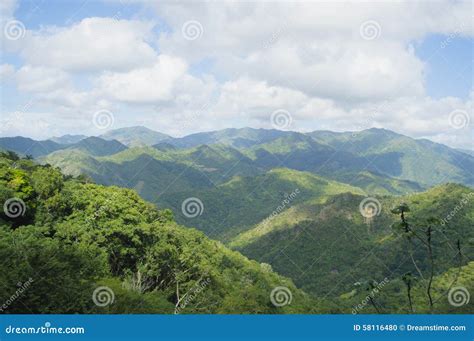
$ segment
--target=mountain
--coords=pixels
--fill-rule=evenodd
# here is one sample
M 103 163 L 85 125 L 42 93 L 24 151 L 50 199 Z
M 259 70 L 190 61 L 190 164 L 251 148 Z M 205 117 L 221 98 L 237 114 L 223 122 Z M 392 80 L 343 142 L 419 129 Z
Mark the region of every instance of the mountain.
M 134 147 L 126 156 L 129 161 L 145 153 L 156 159 L 185 164 L 199 171 L 216 185 L 224 182 L 237 175 L 243 176 L 260 174 L 271 169 L 281 167 L 309 172 L 359 187 L 372 194 L 404 194 L 425 189 L 434 185 L 451 181 L 471 186 L 474 182 L 474 176 L 470 170 L 474 168 L 474 157 L 460 151 L 426 140 L 417 140 L 383 129 L 371 129 L 355 133 L 338 133 L 326 131 L 319 131 L 305 134 L 285 131 L 245 128 L 233 129 L 193 134 L 182 138 L 172 138 L 166 135 L 154 132 L 144 127 L 134 127 L 114 130 L 102 135 L 106 139 L 111 139 L 115 136 L 123 144 Z M 25 141 L 6 141 L 3 137 L 0 141 L 0 146 L 22 153 L 32 145 L 37 145 L 33 156 L 43 156 L 56 150 L 66 148 L 73 145 L 56 145 L 51 141 L 37 141 L 29 140 L 25 147 Z M 147 144 L 153 146 L 154 150 L 142 148 Z M 40 148 L 45 143 L 54 144 L 46 148 Z M 114 161 L 124 156 L 120 151 Z
M 93 156 L 101 156 L 112 155 L 120 152 L 128 148 L 121 143 L 116 140 L 107 140 L 96 137 L 89 137 L 84 139 L 83 139 L 76 143 L 69 146 L 68 149 L 76 149 L 81 150 Z
M 337 181 L 349 184 L 353 186 L 361 188 L 369 194 L 378 195 L 405 195 L 410 193 L 423 191 L 424 187 L 413 181 L 396 179 L 380 173 L 367 171 L 355 172 L 348 171 L 339 173 L 327 174 L 328 177 Z
M 134 127 L 130 127 L 122 128 L 111 130 L 100 136 L 102 138 L 108 140 L 116 140 L 127 146 L 150 146 L 171 138 L 170 136 L 157 132 L 145 127 L 141 126 L 136 126 Z
M 463 153 L 467 154 L 471 156 L 474 156 L 474 150 L 460 149 L 456 149 L 459 151 Z
M 328 180 L 310 173 L 286 169 L 273 169 L 266 173 L 250 177 L 236 176 L 229 181 L 212 188 L 199 190 L 196 189 L 173 193 L 156 198 L 158 203 L 161 207 L 171 208 L 175 212 L 177 221 L 184 225 L 197 228 L 202 231 L 211 238 L 225 241 L 250 228 L 255 224 L 290 206 L 311 199 L 323 203 L 330 195 L 347 192 L 365 194 L 361 189 L 333 181 Z M 186 210 L 181 209 L 186 199 L 196 197 L 201 203 L 201 214 L 191 219 L 186 215 Z
M 208 146 L 203 145 L 195 148 L 185 149 L 178 149 L 166 143 L 162 143 L 151 147 L 134 147 L 125 149 L 118 153 L 104 157 L 97 157 L 83 149 L 80 154 L 77 147 L 62 150 L 41 158 L 41 162 L 61 167 L 66 174 L 78 175 L 82 173 L 91 177 L 99 183 L 109 185 L 113 184 L 136 189 L 142 196 L 148 200 L 156 201 L 157 197 L 165 194 L 202 188 L 209 188 L 229 180 L 234 176 L 249 176 L 259 174 L 263 172 L 249 159 L 239 151 L 231 147 L 218 145 Z
M 209 132 L 196 133 L 180 138 L 173 138 L 166 142 L 182 148 L 186 148 L 195 147 L 201 145 L 222 144 L 231 146 L 237 148 L 247 148 L 259 144 L 267 142 L 292 133 L 276 130 L 258 129 L 248 128 L 230 128 L 222 130 Z
M 321 132 L 317 131 L 306 134 L 320 143 L 324 143 L 339 151 L 348 152 L 366 159 L 369 164 L 378 172 L 395 178 L 413 181 L 425 186 L 431 186 L 442 183 L 449 182 L 463 183 L 470 186 L 474 186 L 474 176 L 472 172 L 474 168 L 474 157 L 470 155 L 437 143 L 424 139 L 417 140 L 388 130 L 373 128 L 359 132 L 336 133 L 325 131 Z
M 7 202 L 8 207 L 0 213 L 0 256 L 3 260 L 0 265 L 1 277 L 0 301 L 4 302 L 18 291 L 18 279 L 28 279 L 29 286 L 18 300 L 10 300 L 6 313 L 166 313 L 250 313 L 257 314 L 330 312 L 331 306 L 328 302 L 311 297 L 295 287 L 292 281 L 277 274 L 270 267 L 248 259 L 197 231 L 179 226 L 174 222 L 170 211 L 160 211 L 140 198 L 134 191 L 85 183 L 78 179 L 65 178 L 56 168 L 36 165 L 31 160 L 13 160 L 7 155 L 0 155 L 0 193 L 2 203 Z M 281 308 L 272 303 L 273 290 L 283 287 L 289 304 Z M 15 198 L 13 203 L 8 198 Z
M 55 137 L 51 138 L 50 140 L 60 144 L 73 144 L 78 142 L 88 137 L 84 135 L 72 135 L 68 134 L 63 136 Z
M 36 157 L 48 154 L 60 149 L 65 148 L 64 146 L 51 140 L 47 140 L 37 141 L 29 138 L 19 137 L 4 137 L 0 138 L 0 149 L 12 151 L 21 155 L 30 155 Z

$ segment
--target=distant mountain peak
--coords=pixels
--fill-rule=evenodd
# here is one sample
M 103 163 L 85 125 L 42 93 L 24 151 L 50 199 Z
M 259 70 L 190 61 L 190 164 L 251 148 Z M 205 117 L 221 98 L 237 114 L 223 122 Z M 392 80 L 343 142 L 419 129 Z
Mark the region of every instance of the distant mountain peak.
M 153 130 L 149 128 L 142 126 L 134 126 L 132 127 L 128 127 L 111 130 L 100 136 L 102 138 L 108 140 L 114 139 L 128 146 L 152 146 L 160 142 L 171 138 L 170 136 Z
M 64 135 L 56 137 L 53 137 L 49 140 L 62 144 L 71 144 L 76 143 L 88 137 L 84 135 L 79 135 L 67 134 L 65 135 Z

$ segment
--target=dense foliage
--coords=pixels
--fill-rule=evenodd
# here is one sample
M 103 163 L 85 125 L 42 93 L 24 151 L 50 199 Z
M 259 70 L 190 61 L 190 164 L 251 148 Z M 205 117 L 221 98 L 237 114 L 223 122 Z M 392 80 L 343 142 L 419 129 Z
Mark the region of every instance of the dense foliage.
M 219 243 L 208 239 L 201 232 L 177 226 L 169 210 L 159 211 L 152 205 L 143 201 L 134 191 L 115 187 L 105 187 L 89 183 L 87 179 L 64 177 L 55 167 L 35 165 L 31 160 L 20 159 L 11 153 L 0 156 L 0 189 L 1 201 L 23 205 L 19 214 L 12 206 L 5 207 L 0 219 L 0 250 L 2 261 L 0 268 L 0 302 L 8 302 L 1 312 L 18 313 L 173 313 L 178 309 L 178 313 L 262 313 L 321 312 L 323 308 L 329 309 L 327 304 L 321 304 L 296 288 L 291 281 L 276 274 L 269 267 L 249 260 Z M 270 293 L 277 286 L 289 287 L 293 296 L 292 304 L 281 308 L 271 304 Z M 103 307 L 95 304 L 92 298 L 96 289 L 104 286 L 113 291 L 115 298 L 113 303 Z M 193 294 L 191 299 L 185 299 L 199 285 L 204 286 L 198 294 Z
M 293 279 L 296 285 L 316 296 L 336 300 L 343 297 L 339 304 L 343 311 L 348 312 L 368 293 L 355 287 L 354 283 L 382 282 L 386 277 L 389 283 L 380 291 L 384 293 L 383 306 L 386 312 L 407 312 L 406 285 L 402 279 L 404 275 L 411 274 L 413 278 L 414 311 L 421 312 L 451 312 L 446 302 L 446 292 L 452 283 L 459 285 L 464 284 L 472 293 L 473 285 L 472 268 L 474 232 L 474 191 L 459 185 L 450 184 L 437 187 L 427 192 L 405 197 L 380 197 L 380 213 L 370 218 L 364 218 L 359 211 L 359 204 L 365 197 L 347 193 L 332 197 L 323 204 L 307 202 L 293 206 L 269 222 L 259 223 L 252 229 L 234 238 L 229 245 L 250 258 L 271 264 L 276 271 Z M 409 211 L 405 212 L 405 218 L 413 229 L 408 234 L 400 230 L 398 215 L 391 212 L 391 208 L 397 208 L 404 200 Z M 431 293 L 432 299 L 438 301 L 431 310 L 427 301 L 426 291 L 432 276 Z M 455 272 L 460 271 L 455 281 L 445 281 L 447 271 Z M 427 232 L 431 229 L 430 252 L 428 251 Z M 415 238 L 414 233 L 422 239 Z M 469 308 L 463 307 L 462 312 Z

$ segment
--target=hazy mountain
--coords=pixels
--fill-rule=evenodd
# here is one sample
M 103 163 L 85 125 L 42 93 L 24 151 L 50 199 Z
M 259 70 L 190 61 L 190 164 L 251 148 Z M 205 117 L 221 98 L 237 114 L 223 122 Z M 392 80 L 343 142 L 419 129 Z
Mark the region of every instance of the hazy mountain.
M 279 167 L 283 167 L 320 174 L 338 181 L 347 182 L 378 193 L 385 191 L 402 194 L 411 191 L 450 181 L 470 185 L 474 185 L 474 176 L 471 171 L 474 167 L 474 157 L 468 154 L 428 140 L 418 140 L 383 129 L 370 129 L 359 132 L 338 133 L 326 131 L 318 131 L 306 134 L 284 131 L 246 128 L 238 129 L 231 129 L 193 134 L 182 138 L 173 138 L 143 127 L 133 127 L 113 130 L 100 137 L 109 140 L 115 138 L 123 144 L 129 146 L 153 145 L 158 153 L 152 152 L 154 158 L 182 162 L 202 170 L 213 181 L 219 182 L 235 175 L 249 175 Z M 51 141 L 36 141 L 24 138 L 0 138 L 0 146 L 23 154 L 30 149 L 32 156 L 41 156 L 66 147 Z M 129 153 L 131 158 L 150 151 L 138 151 L 134 150 Z M 102 153 L 91 153 L 91 155 L 110 155 L 113 150 Z M 236 172 L 225 172 L 235 164 Z M 197 162 L 196 155 L 200 155 L 201 161 Z M 124 148 L 117 147 L 118 152 Z
M 232 146 L 238 148 L 247 148 L 259 144 L 264 143 L 292 133 L 278 130 L 257 129 L 249 128 L 242 128 L 238 129 L 234 128 L 230 128 L 217 131 L 197 133 L 180 138 L 174 138 L 168 141 L 167 142 L 176 146 L 184 148 L 194 147 L 205 144 L 209 145 L 214 144 L 223 144 Z
M 460 149 L 456 149 L 459 151 L 463 153 L 467 154 L 471 156 L 474 156 L 474 150 Z
M 74 144 L 69 146 L 68 149 L 78 149 L 86 152 L 93 156 L 99 156 L 112 155 L 120 152 L 128 148 L 125 145 L 116 140 L 106 140 L 101 138 L 95 137 L 90 137 L 83 139 Z
M 49 154 L 57 150 L 65 148 L 66 146 L 60 144 L 50 140 L 37 141 L 29 138 L 23 137 L 4 137 L 0 138 L 0 149 L 13 151 L 21 155 L 30 155 L 36 157 Z
M 50 140 L 60 144 L 73 144 L 78 142 L 88 137 L 84 135 L 72 135 L 68 134 L 63 136 L 55 137 L 51 138 Z
M 431 186 L 439 183 L 452 182 L 474 185 L 474 176 L 472 172 L 474 168 L 474 157 L 447 146 L 424 139 L 415 139 L 383 129 L 377 129 L 373 128 L 359 132 L 335 133 L 325 131 L 321 132 L 317 131 L 307 134 L 320 143 L 324 143 L 341 152 L 348 152 L 366 159 L 366 163 L 376 171 L 397 178 L 414 181 L 420 184 Z
M 157 132 L 145 127 L 141 126 L 136 126 L 134 127 L 130 127 L 122 128 L 111 130 L 100 136 L 102 138 L 108 140 L 116 140 L 128 146 L 150 146 L 159 143 L 159 142 L 170 138 L 168 135 Z

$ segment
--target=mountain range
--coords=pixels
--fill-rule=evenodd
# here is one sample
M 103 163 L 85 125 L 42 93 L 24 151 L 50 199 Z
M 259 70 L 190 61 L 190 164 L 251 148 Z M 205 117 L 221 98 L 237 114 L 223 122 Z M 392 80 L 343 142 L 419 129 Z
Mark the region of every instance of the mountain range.
M 54 174 L 59 166 L 69 184 L 60 193 L 66 203 L 53 196 L 44 203 L 23 184 L 30 181 L 36 192 L 50 188 L 35 180 L 42 167 L 21 164 L 30 160 L 8 161 L 5 194 L 13 188 L 27 192 L 31 207 L 37 207 L 45 224 L 53 224 L 62 238 L 78 238 L 77 233 L 69 229 L 68 222 L 84 223 L 80 210 L 99 209 L 101 225 L 94 224 L 95 233 L 110 233 L 112 240 L 124 229 L 132 228 L 138 239 L 149 229 L 135 230 L 139 223 L 151 224 L 136 193 L 162 210 L 169 209 L 179 228 L 172 227 L 161 232 L 171 247 L 206 254 L 200 261 L 208 263 L 214 248 L 222 260 L 217 269 L 208 264 L 213 272 L 225 271 L 230 274 L 255 272 L 266 289 L 270 283 L 284 282 L 298 296 L 298 307 L 287 312 L 309 312 L 308 302 L 319 304 L 312 312 L 347 312 L 368 294 L 353 285 L 387 278 L 389 282 L 375 305 L 367 308 L 367 312 L 378 312 L 382 306 L 397 314 L 408 312 L 403 291 L 406 273 L 416 273 L 418 281 L 413 288 L 415 305 L 420 312 L 432 310 L 422 298 L 427 274 L 432 273 L 433 293 L 442 298 L 449 283 L 460 283 L 468 287 L 474 286 L 474 235 L 472 228 L 474 222 L 473 179 L 474 157 L 468 153 L 426 140 L 418 140 L 383 129 L 370 129 L 359 132 L 340 133 L 325 131 L 307 133 L 247 128 L 198 133 L 176 139 L 140 126 L 110 131 L 98 137 L 70 135 L 39 141 L 23 137 L 0 138 L 0 148 L 33 158 Z M 401 205 L 411 208 L 405 213 L 416 234 L 426 235 L 426 226 L 437 225 L 432 240 L 433 253 L 427 257 L 423 238 L 406 243 L 406 235 L 398 233 L 399 217 L 393 209 Z M 248 307 L 232 300 L 243 293 L 232 287 L 225 287 L 230 295 L 218 298 L 228 312 L 273 312 L 264 301 L 258 284 L 252 283 L 251 291 L 257 290 L 259 303 Z M 437 304 L 440 312 L 472 312 L 472 305 L 456 310 L 444 301 Z M 111 215 L 122 223 L 118 231 L 103 232 Z M 18 175 L 15 166 L 30 174 L 22 175 L 22 181 L 11 178 Z M 232 252 L 244 258 L 227 262 Z M 108 200 L 121 207 L 110 212 Z M 260 263 L 261 270 L 247 262 L 247 258 Z M 213 289 L 222 294 L 225 280 Z M 187 233 L 193 229 L 199 230 L 205 237 Z M 100 239 L 104 236 L 87 236 L 84 241 Z M 83 204 L 81 196 L 87 197 L 92 203 Z M 135 190 L 121 192 L 116 186 Z M 213 307 L 202 311 L 215 312 L 220 309 Z M 167 247 L 163 244 L 163 257 L 167 257 Z M 175 301 L 177 297 L 169 296 L 164 301 Z M 112 187 L 95 187 L 90 182 Z M 74 185 L 77 180 L 85 184 Z M 124 255 L 132 251 L 123 249 Z M 100 207 L 106 207 L 107 214 Z
M 68 165 L 67 173 L 77 174 L 84 172 L 100 182 L 104 169 L 117 167 L 137 169 L 142 162 L 146 162 L 145 172 L 162 173 L 154 168 L 164 169 L 190 167 L 186 175 L 203 179 L 195 184 L 198 188 L 221 184 L 235 176 L 254 176 L 275 168 L 286 168 L 313 173 L 362 188 L 374 193 L 399 194 L 408 193 L 446 182 L 454 182 L 472 186 L 474 182 L 474 157 L 467 151 L 461 151 L 424 139 L 418 140 L 387 130 L 374 128 L 358 132 L 339 133 L 327 131 L 317 131 L 305 134 L 287 131 L 244 128 L 198 133 L 179 138 L 175 138 L 143 127 L 133 127 L 112 130 L 98 137 L 88 137 L 81 135 L 67 135 L 37 142 L 25 137 L 10 137 L 0 138 L 0 148 L 14 151 L 22 155 L 30 155 L 52 164 L 58 164 L 67 159 Z M 122 171 L 124 180 L 131 177 L 127 171 Z M 127 187 L 134 187 L 140 182 L 133 180 Z M 142 179 L 145 188 L 148 183 Z M 146 199 L 154 199 L 145 194 Z

